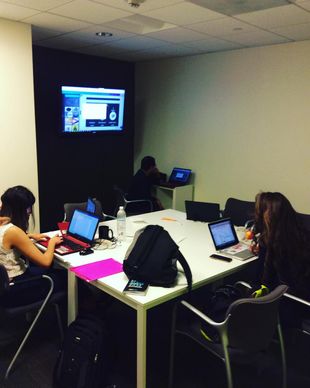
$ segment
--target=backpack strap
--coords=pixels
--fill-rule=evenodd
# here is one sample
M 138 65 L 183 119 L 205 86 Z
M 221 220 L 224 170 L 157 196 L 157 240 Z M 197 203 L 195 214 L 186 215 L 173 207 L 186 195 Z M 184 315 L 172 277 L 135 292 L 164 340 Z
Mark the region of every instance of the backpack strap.
M 190 293 L 192 289 L 192 275 L 191 270 L 188 263 L 182 253 L 181 253 L 179 249 L 177 253 L 177 258 L 182 267 L 184 271 L 185 276 L 187 280 L 188 286 L 188 292 Z

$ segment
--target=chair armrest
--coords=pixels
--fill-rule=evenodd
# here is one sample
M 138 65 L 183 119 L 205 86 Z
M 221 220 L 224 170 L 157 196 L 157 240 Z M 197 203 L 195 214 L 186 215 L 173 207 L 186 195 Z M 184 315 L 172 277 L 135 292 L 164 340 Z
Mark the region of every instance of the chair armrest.
M 113 220 L 117 218 L 116 217 L 105 213 L 103 212 L 102 211 L 102 215 L 104 219 L 104 221 L 111 220 L 109 219 Z
M 143 199 L 131 200 L 127 200 L 126 198 L 126 202 L 129 203 L 145 202 L 152 204 L 152 201 L 147 199 Z
M 39 279 L 44 279 L 48 280 L 50 284 L 50 288 L 49 292 L 52 292 L 54 287 L 54 282 L 52 278 L 50 276 L 46 275 L 39 275 L 27 279 L 23 279 L 15 281 L 14 280 L 9 283 L 10 286 L 13 286 L 17 284 L 30 283 L 34 281 L 41 280 Z
M 221 322 L 217 322 L 212 319 L 208 316 L 193 306 L 189 303 L 183 300 L 180 303 L 187 309 L 204 321 L 208 323 L 210 325 L 216 328 L 223 326 L 228 320 L 230 316 L 230 315 L 227 316 L 225 320 Z
M 255 220 L 253 219 L 248 220 L 246 221 L 244 226 L 246 230 L 247 229 L 253 227 L 253 226 L 255 222 Z
M 252 286 L 248 283 L 244 281 L 236 281 L 238 282 L 234 283 L 234 286 L 236 286 L 240 285 L 245 287 L 249 289 L 252 289 Z
M 284 293 L 284 297 L 285 297 L 289 299 L 293 300 L 306 306 L 309 306 L 310 308 L 310 302 L 308 301 L 291 294 L 287 293 Z
M 143 199 L 129 200 L 125 199 L 125 200 L 127 204 L 132 203 L 145 203 L 149 204 L 151 212 L 152 210 L 153 212 L 153 204 L 151 200 L 147 199 Z
M 26 283 L 42 279 L 43 277 L 43 275 L 37 275 L 39 276 L 35 276 L 30 278 L 18 280 L 14 280 L 10 281 L 10 286 L 14 286 L 14 285 Z

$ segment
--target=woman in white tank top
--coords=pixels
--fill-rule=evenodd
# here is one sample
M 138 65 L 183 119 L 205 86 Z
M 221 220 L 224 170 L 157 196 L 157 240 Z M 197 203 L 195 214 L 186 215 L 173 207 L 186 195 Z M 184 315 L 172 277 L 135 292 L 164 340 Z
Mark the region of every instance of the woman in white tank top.
M 0 221 L 0 264 L 4 265 L 8 273 L 10 279 L 23 279 L 47 272 L 52 273 L 60 273 L 63 280 L 65 271 L 48 270 L 52 264 L 54 255 L 55 246 L 61 242 L 63 238 L 56 236 L 50 239 L 48 245 L 47 250 L 43 253 L 34 245 L 33 240 L 45 239 L 47 236 L 43 234 L 35 234 L 27 233 L 29 224 L 29 218 L 32 214 L 32 208 L 35 201 L 35 196 L 26 187 L 20 186 L 15 186 L 5 191 L 1 198 Z M 26 298 L 28 303 L 38 299 L 42 296 L 36 290 L 31 293 L 20 292 L 18 299 L 20 300 Z M 55 279 L 55 290 L 57 290 L 57 279 Z M 16 297 L 12 295 L 15 305 L 16 303 Z M 43 291 L 45 287 L 37 287 Z M 16 286 L 12 289 L 19 289 Z M 26 286 L 22 286 L 21 290 Z M 11 292 L 7 295 L 11 296 Z

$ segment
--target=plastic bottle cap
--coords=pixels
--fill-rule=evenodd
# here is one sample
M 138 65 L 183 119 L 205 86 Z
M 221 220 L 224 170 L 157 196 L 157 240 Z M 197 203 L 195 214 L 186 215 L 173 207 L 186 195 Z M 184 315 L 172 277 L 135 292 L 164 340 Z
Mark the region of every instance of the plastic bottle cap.
M 121 206 L 120 205 L 119 210 L 123 210 L 124 208 L 125 207 Z

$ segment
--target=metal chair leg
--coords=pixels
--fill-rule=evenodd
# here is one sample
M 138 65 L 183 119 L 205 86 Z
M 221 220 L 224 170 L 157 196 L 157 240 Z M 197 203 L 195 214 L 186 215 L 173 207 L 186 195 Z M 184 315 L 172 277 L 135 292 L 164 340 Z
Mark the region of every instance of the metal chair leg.
M 282 368 L 282 384 L 283 388 L 286 388 L 287 386 L 287 376 L 286 357 L 283 336 L 280 324 L 278 324 L 277 331 L 278 329 L 278 334 L 280 345 L 281 352 Z
M 224 362 L 226 371 L 227 381 L 227 387 L 229 388 L 233 388 L 233 382 L 231 368 L 230 359 L 228 349 L 228 342 L 227 333 L 224 332 L 221 337 L 223 347 L 224 355 Z
M 41 277 L 45 278 L 50 281 L 50 289 L 44 301 L 35 317 L 28 330 L 25 336 L 15 354 L 6 371 L 5 375 L 5 379 L 8 379 L 11 370 L 15 362 L 26 342 L 32 331 L 34 327 L 45 307 L 53 291 L 54 285 L 54 284 L 53 280 L 49 277 L 45 275 Z
M 59 305 L 56 303 L 54 303 L 54 306 L 56 314 L 57 320 L 60 336 L 61 342 L 63 341 L 64 337 L 64 333 L 62 321 L 60 313 Z
M 170 344 L 170 348 L 169 367 L 169 375 L 168 388 L 172 388 L 173 386 L 174 366 L 174 358 L 175 342 L 175 338 L 176 332 L 175 334 L 176 323 L 176 319 L 178 303 L 174 307 L 173 315 L 172 318 L 172 322 Z

